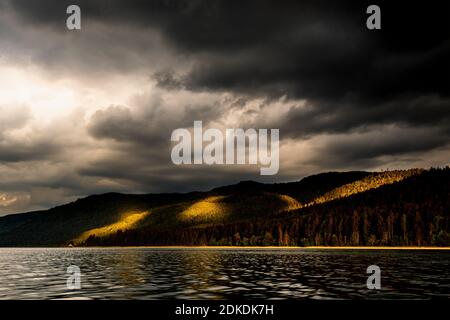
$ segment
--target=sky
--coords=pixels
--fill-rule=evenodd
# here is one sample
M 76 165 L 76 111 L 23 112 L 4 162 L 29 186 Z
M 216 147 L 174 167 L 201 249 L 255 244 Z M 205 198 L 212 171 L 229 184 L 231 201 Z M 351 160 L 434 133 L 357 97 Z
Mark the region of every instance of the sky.
M 93 194 L 108 192 L 142 193 L 202 190 L 250 179 L 263 182 L 295 181 L 305 176 L 328 171 L 399 169 L 449 165 L 450 151 L 450 33 L 449 5 L 431 1 L 421 5 L 405 4 L 397 7 L 385 1 L 377 1 L 381 9 L 381 30 L 367 30 L 366 25 L 368 2 L 330 1 L 174 1 L 107 1 L 56 1 L 0 0 L 0 215 L 47 208 Z M 278 128 L 280 132 L 280 170 L 276 176 L 260 176 L 259 166 L 174 165 L 171 160 L 171 132 L 178 128 L 191 128 L 195 120 L 202 120 L 205 128 Z M 80 5 L 82 30 L 68 30 L 66 8 L 72 4 Z

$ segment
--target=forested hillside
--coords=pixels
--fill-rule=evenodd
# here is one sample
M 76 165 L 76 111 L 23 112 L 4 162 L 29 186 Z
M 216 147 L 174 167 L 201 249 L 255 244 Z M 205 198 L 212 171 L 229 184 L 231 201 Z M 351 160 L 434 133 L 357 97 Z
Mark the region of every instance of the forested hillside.
M 362 172 L 326 173 L 308 177 L 297 182 L 278 184 L 263 184 L 250 181 L 214 189 L 208 192 L 196 192 L 184 194 L 135 195 L 109 194 L 88 197 L 47 211 L 0 217 L 0 245 L 18 246 L 69 245 L 106 246 L 139 245 L 245 245 L 308 246 L 312 245 L 341 246 L 450 246 L 450 168 L 425 170 L 419 169 L 373 173 Z

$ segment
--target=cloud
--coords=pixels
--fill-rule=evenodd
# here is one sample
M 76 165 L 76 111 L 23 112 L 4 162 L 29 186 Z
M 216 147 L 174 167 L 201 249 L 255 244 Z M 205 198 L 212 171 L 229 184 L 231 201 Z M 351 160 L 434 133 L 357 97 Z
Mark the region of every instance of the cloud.
M 309 1 L 280 3 L 275 1 L 247 1 L 239 4 L 227 1 L 78 1 L 86 21 L 86 29 L 77 34 L 68 32 L 64 26 L 65 8 L 74 1 L 40 1 L 38 5 L 27 1 L 18 0 L 9 2 L 8 8 L 26 25 L 45 29 L 54 48 L 35 44 L 36 57 L 61 64 L 74 63 L 95 66 L 97 70 L 108 67 L 124 71 L 157 63 L 161 69 L 173 67 L 174 62 L 183 59 L 176 67 L 190 69 L 183 84 L 194 90 L 220 90 L 258 94 L 287 95 L 298 98 L 343 99 L 349 96 L 364 99 L 395 95 L 413 90 L 424 94 L 435 93 L 448 94 L 448 88 L 443 80 L 449 80 L 449 34 L 445 10 L 435 10 L 432 5 L 425 7 L 411 4 L 406 7 L 382 0 L 384 29 L 377 33 L 370 33 L 365 27 L 365 3 L 354 5 L 349 2 Z M 398 18 L 406 16 L 412 18 L 420 15 L 422 23 L 397 23 Z M 75 59 L 75 55 L 83 55 L 87 59 Z
M 109 191 L 136 192 L 184 191 L 202 189 L 249 179 L 269 182 L 295 180 L 306 175 L 329 170 L 400 168 L 448 164 L 450 129 L 450 49 L 448 21 L 448 4 L 404 5 L 382 0 L 378 4 L 382 9 L 382 30 L 368 31 L 365 26 L 367 2 L 355 3 L 344 1 L 270 1 L 252 0 L 237 2 L 224 0 L 148 1 L 91 0 L 51 1 L 0 0 L 0 195 L 5 195 L 0 213 L 47 207 L 89 194 Z M 261 177 L 256 166 L 174 166 L 170 160 L 170 133 L 176 128 L 191 128 L 194 120 L 203 120 L 204 127 L 229 128 L 280 128 L 280 173 L 274 177 Z M 65 28 L 66 6 L 77 3 L 82 8 L 82 30 L 74 32 Z
M 372 126 L 391 124 L 422 127 L 428 126 L 441 129 L 443 134 L 448 136 L 450 127 L 450 98 L 443 98 L 438 95 L 429 95 L 425 96 L 415 95 L 409 95 L 396 99 L 385 100 L 379 103 L 362 105 L 358 104 L 325 103 L 321 102 L 309 101 L 304 105 L 298 106 L 294 103 L 281 124 L 284 129 L 286 135 L 297 137 L 308 136 L 324 133 L 340 133 L 351 132 L 357 130 L 363 131 Z
M 351 134 L 329 135 L 323 136 L 315 146 L 320 150 L 312 161 L 321 166 L 329 166 L 338 168 L 365 167 L 382 167 L 394 160 L 408 157 L 413 158 L 419 154 L 442 147 L 446 149 L 450 146 L 448 136 L 442 135 L 439 129 L 427 128 L 401 127 L 394 125 L 384 125 L 382 127 L 363 132 L 356 132 Z M 441 161 L 445 161 L 445 153 L 443 153 Z
M 22 105 L 15 105 L 8 107 L 4 106 L 0 106 L 0 137 L 6 132 L 10 130 L 19 129 L 26 125 L 30 118 L 30 114 L 29 110 L 26 106 Z

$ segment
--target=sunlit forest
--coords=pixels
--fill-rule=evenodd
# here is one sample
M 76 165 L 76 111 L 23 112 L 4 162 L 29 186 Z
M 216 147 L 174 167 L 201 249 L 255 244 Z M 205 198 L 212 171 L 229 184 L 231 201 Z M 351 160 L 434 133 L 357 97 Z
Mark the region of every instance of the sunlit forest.
M 221 187 L 205 192 L 162 194 L 130 195 L 112 193 L 87 197 L 68 204 L 45 211 L 13 215 L 0 218 L 0 246 L 128 246 L 153 245 L 298 246 L 450 246 L 449 214 L 450 204 L 450 168 L 424 170 L 417 169 L 371 173 L 361 172 L 325 173 L 305 178 L 297 182 L 268 184 L 246 181 L 234 185 Z
M 85 245 L 188 245 L 283 246 L 439 246 L 450 245 L 449 220 L 450 198 L 450 169 L 440 169 L 385 172 L 371 175 L 328 192 L 302 207 L 299 202 L 286 202 L 285 210 L 274 210 L 268 214 L 260 203 L 248 202 L 237 207 L 243 212 L 250 211 L 259 205 L 263 211 L 240 221 L 225 223 L 219 223 L 211 218 L 210 214 L 206 215 L 204 221 L 198 221 L 199 226 L 180 228 L 176 226 L 161 229 L 153 225 L 126 231 L 120 231 L 108 237 L 91 237 L 86 241 Z M 199 208 L 196 216 L 209 212 L 210 208 Z M 217 209 L 217 215 L 225 214 Z

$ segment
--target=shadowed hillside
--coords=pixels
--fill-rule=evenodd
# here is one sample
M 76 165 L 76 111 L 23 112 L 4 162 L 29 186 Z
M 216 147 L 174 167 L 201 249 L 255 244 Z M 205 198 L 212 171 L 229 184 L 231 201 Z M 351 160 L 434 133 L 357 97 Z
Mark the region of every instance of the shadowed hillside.
M 48 210 L 0 217 L 0 246 L 47 246 L 64 245 L 73 239 L 77 238 L 83 233 L 96 228 L 100 228 L 118 222 L 129 211 L 144 211 L 153 206 L 159 206 L 174 202 L 182 201 L 198 197 L 197 193 L 183 194 L 141 195 L 127 195 L 114 193 L 90 196 L 65 205 L 59 206 Z
M 209 192 L 196 192 L 184 194 L 159 194 L 139 195 L 107 194 L 88 197 L 69 204 L 45 211 L 7 216 L 0 219 L 0 245 L 7 246 L 81 245 L 308 245 L 450 245 L 449 228 L 450 169 L 390 171 L 375 173 L 359 172 L 337 173 L 326 173 L 308 177 L 297 182 L 274 184 L 264 184 L 248 181 L 214 189 Z

